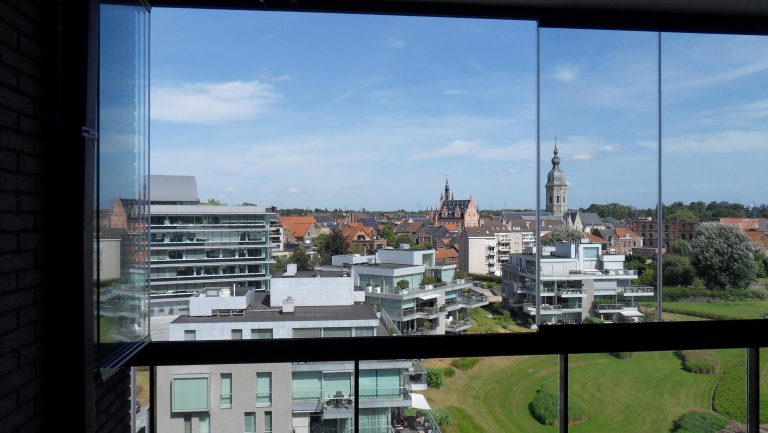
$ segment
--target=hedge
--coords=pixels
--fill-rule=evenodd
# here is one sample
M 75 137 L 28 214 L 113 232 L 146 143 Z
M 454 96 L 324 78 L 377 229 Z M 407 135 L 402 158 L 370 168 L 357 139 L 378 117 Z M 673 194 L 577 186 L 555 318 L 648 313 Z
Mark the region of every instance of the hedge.
M 728 425 L 728 420 L 720 415 L 710 412 L 705 412 L 693 411 L 684 414 L 674 422 L 672 433 L 717 433 Z
M 719 372 L 720 363 L 719 358 L 710 350 L 693 350 L 689 351 L 678 351 L 674 353 L 682 362 L 682 366 L 685 371 L 696 374 L 713 374 Z
M 537 391 L 533 399 L 529 404 L 529 411 L 534 418 L 542 424 L 547 425 L 553 425 L 558 422 L 559 408 L 559 404 L 558 397 L 542 387 Z M 568 421 L 570 425 L 584 420 L 585 416 L 582 410 L 572 402 L 568 403 Z
M 471 358 L 459 358 L 451 360 L 451 366 L 457 369 L 465 371 L 469 370 L 479 363 L 480 358 L 469 357 Z

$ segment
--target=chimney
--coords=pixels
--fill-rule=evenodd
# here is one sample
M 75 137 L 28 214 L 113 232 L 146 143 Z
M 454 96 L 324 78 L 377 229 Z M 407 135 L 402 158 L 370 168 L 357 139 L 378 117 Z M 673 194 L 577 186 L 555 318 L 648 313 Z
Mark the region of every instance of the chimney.
M 292 297 L 288 297 L 283 300 L 282 305 L 282 314 L 291 314 L 291 316 L 294 312 L 294 301 Z
M 287 264 L 285 274 L 284 272 L 283 276 L 295 276 L 297 271 L 297 264 L 292 263 L 288 263 L 290 264 Z

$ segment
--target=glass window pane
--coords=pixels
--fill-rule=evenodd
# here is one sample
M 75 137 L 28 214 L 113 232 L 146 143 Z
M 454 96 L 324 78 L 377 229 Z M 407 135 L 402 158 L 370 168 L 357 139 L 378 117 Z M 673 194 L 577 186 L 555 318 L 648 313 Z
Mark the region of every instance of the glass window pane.
M 361 336 L 359 337 L 368 336 L 374 336 L 375 330 L 375 328 L 355 328 L 355 336 Z
M 266 372 L 264 373 L 257 373 L 256 393 L 257 399 L 257 405 L 270 405 L 272 400 L 272 377 L 271 373 Z
M 199 416 L 199 433 L 210 433 L 210 419 L 208 415 L 206 414 L 202 414 L 200 415 Z
M 654 256 L 654 250 L 645 247 L 643 236 L 631 228 L 638 222 L 654 216 L 658 189 L 658 33 L 643 32 L 542 28 L 540 32 L 540 155 L 541 211 L 540 286 L 537 291 L 535 279 L 536 252 L 513 255 L 505 289 L 515 310 L 538 324 L 600 323 L 637 322 L 645 320 L 643 304 L 655 298 L 655 265 L 646 259 Z
M 148 228 L 149 224 L 148 187 L 148 38 L 149 12 L 144 6 L 100 4 L 100 39 L 98 139 L 96 187 L 94 225 L 94 282 L 95 298 L 98 305 L 95 316 L 96 343 L 112 343 L 97 346 L 97 355 L 102 360 L 113 351 L 124 347 L 124 343 L 137 342 L 149 335 L 148 288 L 146 284 L 149 274 Z
M 293 400 L 316 400 L 324 397 L 322 394 L 322 371 L 298 371 L 292 373 L 292 384 Z
M 188 411 L 209 410 L 209 388 L 208 377 L 173 377 L 173 411 Z
M 244 414 L 244 432 L 247 433 L 255 433 L 256 417 L 255 413 L 251 412 L 249 412 Z
M 251 332 L 251 339 L 272 339 L 273 337 L 273 330 L 271 329 L 252 329 Z
M 329 338 L 330 337 L 352 337 L 352 328 L 323 328 L 323 337 Z
M 349 397 L 352 393 L 352 373 L 344 372 L 339 373 L 323 373 L 323 392 L 325 393 L 325 397 L 331 398 L 337 396 Z
M 272 412 L 267 410 L 264 414 L 264 433 L 272 433 Z
M 322 334 L 320 328 L 293 328 L 293 338 L 320 338 Z
M 220 406 L 223 408 L 232 408 L 232 373 L 222 373 L 220 379 L 220 384 L 221 388 L 220 393 Z
M 768 71 L 761 62 L 768 52 L 768 38 L 751 36 L 663 33 L 662 37 L 663 169 L 664 224 L 660 241 L 665 249 L 663 268 L 663 310 L 667 320 L 697 320 L 760 319 L 768 309 L 767 293 L 768 282 L 765 278 L 766 218 L 768 214 L 764 190 L 768 160 L 765 144 L 768 137 L 765 90 Z

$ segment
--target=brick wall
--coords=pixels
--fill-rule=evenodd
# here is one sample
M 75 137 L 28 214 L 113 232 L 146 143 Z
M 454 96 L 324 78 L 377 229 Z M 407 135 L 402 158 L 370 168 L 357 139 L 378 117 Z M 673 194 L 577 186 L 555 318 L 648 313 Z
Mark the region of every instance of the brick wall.
M 78 79 L 82 80 L 83 63 L 69 52 L 82 52 L 84 44 L 67 44 L 62 41 L 82 40 L 87 0 L 0 0 L 0 432 L 38 432 L 58 430 L 84 431 L 90 425 L 103 432 L 129 432 L 128 372 L 125 368 L 94 389 L 95 413 L 89 410 L 87 400 L 88 376 L 84 369 L 82 293 L 78 267 L 82 269 L 82 224 L 82 186 L 71 173 L 83 173 L 82 154 L 71 150 L 83 145 L 79 136 L 80 120 L 62 107 L 79 112 L 85 97 Z
M 46 384 L 46 376 L 42 356 L 46 348 L 43 337 L 46 294 L 46 285 L 43 281 L 45 260 L 44 220 L 44 170 L 55 95 L 50 85 L 51 52 L 57 51 L 51 40 L 51 29 L 55 27 L 56 16 L 49 10 L 42 10 L 37 1 L 4 1 L 0 2 L 0 432 L 41 431 L 45 404 L 42 391 Z

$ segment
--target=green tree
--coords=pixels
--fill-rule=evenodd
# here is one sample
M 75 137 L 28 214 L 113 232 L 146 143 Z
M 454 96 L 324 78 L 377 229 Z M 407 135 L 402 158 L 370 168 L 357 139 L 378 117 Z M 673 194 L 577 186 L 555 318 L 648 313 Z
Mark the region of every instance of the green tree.
M 668 255 L 663 257 L 663 272 L 662 276 L 664 286 L 690 286 L 693 282 L 695 271 L 688 258 L 683 256 L 673 255 Z
M 275 263 L 270 265 L 270 273 L 273 274 L 282 273 L 286 271 L 286 266 L 287 262 L 286 258 L 282 257 L 274 257 Z
M 396 284 L 397 288 L 401 290 L 408 289 L 409 287 L 409 282 L 406 280 L 399 280 Z
M 732 226 L 715 222 L 707 222 L 699 225 L 694 239 L 690 242 L 691 252 L 691 263 L 695 268 L 698 275 L 709 289 L 730 287 L 737 288 L 747 288 L 748 284 L 755 278 L 756 268 L 752 247 L 749 238 L 736 228 Z
M 635 284 L 641 286 L 651 286 L 655 288 L 657 285 L 656 271 L 655 267 L 646 267 L 644 271 L 640 274 L 637 280 L 635 280 Z
M 320 234 L 312 241 L 317 255 L 316 262 L 320 264 L 330 264 L 332 255 L 336 255 L 347 254 L 347 250 L 344 238 L 340 231 L 336 230 L 329 234 Z
M 290 256 L 288 261 L 297 265 L 297 271 L 307 271 L 313 269 L 310 262 L 310 258 L 302 246 L 299 246 L 293 250 Z
M 396 237 L 395 246 L 398 246 L 402 244 L 410 244 L 408 245 L 414 244 L 414 241 L 412 237 L 408 234 L 402 234 Z
M 761 278 L 768 277 L 768 258 L 765 254 L 760 251 L 754 251 L 754 257 L 756 264 L 756 277 Z
M 209 198 L 205 204 L 207 205 L 214 206 L 220 206 L 227 205 L 221 201 L 218 200 L 213 198 Z
M 577 229 L 565 226 L 557 226 L 550 231 L 547 240 L 542 243 L 545 245 L 554 245 L 558 242 L 565 242 L 574 243 L 580 240 L 584 237 L 584 234 L 578 231 Z
M 380 231 L 379 235 L 382 239 L 386 239 L 387 243 L 387 246 L 392 247 L 397 247 L 396 236 L 393 227 L 387 223 Z
M 681 256 L 686 256 L 690 255 L 690 246 L 688 242 L 681 239 L 679 239 L 672 242 L 670 248 L 670 253 Z

